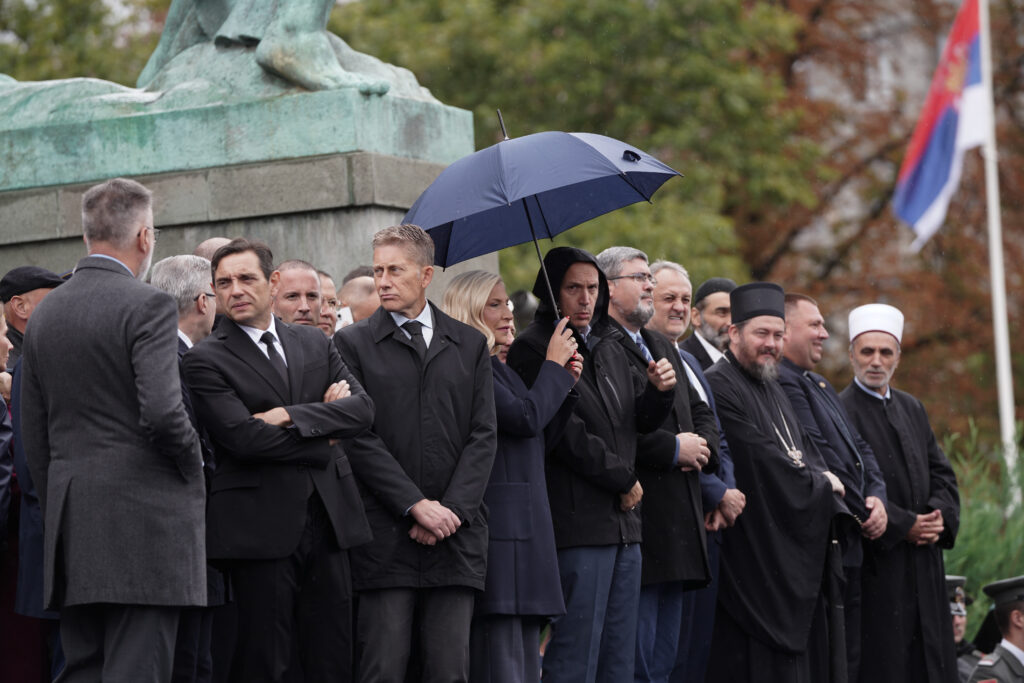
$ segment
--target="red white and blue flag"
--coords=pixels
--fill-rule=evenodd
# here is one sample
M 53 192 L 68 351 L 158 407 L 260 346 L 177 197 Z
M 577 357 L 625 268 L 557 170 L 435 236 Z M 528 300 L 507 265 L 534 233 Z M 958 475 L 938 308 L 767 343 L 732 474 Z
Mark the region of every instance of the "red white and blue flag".
M 959 182 L 965 150 L 985 144 L 992 131 L 992 98 L 982 79 L 979 0 L 965 0 L 957 16 L 933 79 L 927 98 L 899 173 L 893 202 L 894 212 L 917 233 L 912 248 L 916 250 L 939 229 L 944 220 L 951 197 Z

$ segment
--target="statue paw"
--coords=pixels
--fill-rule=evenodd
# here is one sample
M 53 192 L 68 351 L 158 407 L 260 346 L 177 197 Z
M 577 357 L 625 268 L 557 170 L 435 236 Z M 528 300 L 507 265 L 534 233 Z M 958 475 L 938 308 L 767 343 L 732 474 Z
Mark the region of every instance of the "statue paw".
M 321 90 L 350 87 L 357 87 L 361 93 L 382 95 L 388 91 L 390 84 L 385 81 L 368 79 L 358 74 L 346 71 L 339 63 L 324 31 L 307 33 L 289 33 L 268 34 L 259 44 L 256 50 L 256 61 L 267 71 L 309 90 Z

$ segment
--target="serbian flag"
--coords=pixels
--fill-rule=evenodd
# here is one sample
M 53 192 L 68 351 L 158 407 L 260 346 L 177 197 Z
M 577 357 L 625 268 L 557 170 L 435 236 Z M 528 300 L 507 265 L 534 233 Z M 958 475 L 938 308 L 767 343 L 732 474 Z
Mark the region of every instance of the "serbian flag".
M 951 197 L 959 182 L 965 150 L 985 144 L 992 131 L 992 97 L 982 80 L 979 0 L 965 0 L 957 16 L 933 79 L 928 95 L 899 173 L 893 201 L 895 214 L 917 233 L 911 249 L 917 250 L 938 230 L 944 220 Z

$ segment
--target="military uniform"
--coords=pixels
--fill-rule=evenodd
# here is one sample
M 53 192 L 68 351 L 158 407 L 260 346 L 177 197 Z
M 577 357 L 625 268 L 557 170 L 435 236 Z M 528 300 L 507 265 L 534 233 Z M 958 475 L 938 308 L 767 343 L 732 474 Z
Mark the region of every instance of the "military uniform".
M 985 656 L 984 653 L 977 649 L 973 642 L 963 639 L 957 646 L 957 663 L 959 676 L 962 683 L 967 683 L 980 660 Z
M 966 582 L 966 577 L 960 576 L 946 575 L 945 579 L 951 614 L 954 619 L 954 633 L 956 629 L 956 617 L 963 617 L 965 626 L 967 613 L 966 607 L 973 603 L 973 598 L 966 594 L 964 589 Z M 964 637 L 955 644 L 957 660 L 958 675 L 960 683 L 967 683 L 971 675 L 984 653 L 977 649 L 974 644 Z
M 982 658 L 978 664 L 969 680 L 969 683 L 1024 683 L 1024 664 L 1012 653 L 1000 644 L 993 653 Z

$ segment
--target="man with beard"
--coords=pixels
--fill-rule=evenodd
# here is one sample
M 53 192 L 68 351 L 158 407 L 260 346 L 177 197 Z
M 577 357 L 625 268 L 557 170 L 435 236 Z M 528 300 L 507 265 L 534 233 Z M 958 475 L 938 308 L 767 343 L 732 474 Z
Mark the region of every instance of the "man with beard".
M 843 598 L 849 680 L 857 681 L 860 661 L 860 621 L 861 569 L 863 558 L 862 537 L 874 541 L 884 532 L 887 523 L 885 484 L 873 452 L 853 426 L 832 385 L 813 370 L 822 357 L 823 343 L 830 336 L 816 302 L 806 295 L 790 293 L 785 297 L 786 333 L 779 380 L 806 434 L 822 455 L 829 470 L 838 476 L 846 488 L 844 501 L 859 524 L 847 526 L 841 540 L 843 547 L 844 592 Z
M 555 620 L 543 664 L 544 683 L 567 681 L 598 681 L 616 683 L 633 679 L 637 615 L 641 576 L 641 514 L 637 506 L 644 492 L 636 474 L 637 435 L 658 429 L 666 417 L 674 399 L 675 371 L 667 358 L 646 363 L 645 381 L 639 384 L 620 343 L 621 328 L 608 320 L 608 283 L 592 255 L 580 249 L 559 246 L 549 251 L 543 260 L 562 316 L 567 317 L 584 357 L 584 370 L 575 388 L 581 396 L 557 443 L 548 445 L 547 479 L 566 613 Z M 545 361 L 547 344 L 560 316 L 554 308 L 543 272 L 539 272 L 532 292 L 541 300 L 533 321 L 510 347 L 507 364 L 531 387 Z
M 889 385 L 900 360 L 904 316 L 897 308 L 884 304 L 869 304 L 852 310 L 849 317 L 850 357 L 856 379 L 839 395 L 857 430 L 871 446 L 886 482 L 888 525 L 882 536 L 868 545 L 862 584 L 862 649 L 869 654 L 861 663 L 861 681 L 913 683 L 956 683 L 957 670 L 945 588 L 942 549 L 953 547 L 959 523 L 959 497 L 954 472 L 936 441 L 923 405 L 914 397 Z
M 684 594 L 683 618 L 675 664 L 669 679 L 672 683 L 684 683 L 704 680 L 717 600 L 720 551 L 723 530 L 734 525 L 745 504 L 745 495 L 737 489 L 728 445 L 719 425 L 713 393 L 705 377 L 699 360 L 690 353 L 676 346 L 689 382 L 714 413 L 719 432 L 719 469 L 713 474 L 701 471 L 700 480 L 711 582 L 706 588 Z M 653 291 L 654 313 L 646 327 L 664 335 L 674 342 L 680 339 L 689 327 L 691 310 L 690 303 L 692 288 L 688 273 L 682 265 L 667 261 L 657 261 L 651 265 L 651 273 L 658 279 Z
M 717 470 L 718 431 L 714 414 L 688 381 L 676 383 L 672 410 L 659 429 L 639 436 L 637 446 L 637 475 L 646 495 L 641 509 L 643 530 L 641 587 L 636 644 L 635 681 L 667 681 L 675 663 L 684 615 L 684 598 L 686 591 L 706 586 L 710 580 L 699 480 L 701 470 Z M 596 257 L 608 279 L 610 292 L 609 321 L 620 333 L 618 341 L 630 363 L 637 382 L 643 382 L 648 363 L 655 358 L 670 358 L 677 377 L 687 376 L 680 357 L 669 340 L 654 331 L 643 329 L 654 313 L 653 290 L 656 280 L 651 276 L 646 253 L 629 247 L 610 247 Z
M 783 289 L 772 283 L 755 282 L 738 287 L 729 294 L 733 322 L 729 328 L 730 347 L 707 375 L 716 399 L 720 421 L 729 443 L 738 487 L 747 493 L 746 508 L 723 542 L 720 593 L 707 680 L 715 683 L 739 681 L 814 683 L 845 679 L 845 654 L 842 645 L 842 619 L 827 616 L 823 594 L 832 587 L 826 580 L 830 549 L 832 519 L 842 508 L 843 485 L 836 476 L 826 471 L 820 456 L 807 439 L 777 379 L 785 329 Z M 835 625 L 840 633 L 829 633 Z
M 271 276 L 270 282 L 273 301 L 273 313 L 285 323 L 318 327 L 320 318 L 321 300 L 321 288 L 319 276 L 316 268 L 306 261 L 295 259 L 282 262 Z
M 45 606 L 60 609 L 61 638 L 67 660 L 61 681 L 170 681 L 179 607 L 206 605 L 205 496 L 199 441 L 183 406 L 176 351 L 177 312 L 173 297 L 141 281 L 149 269 L 155 245 L 151 192 L 135 181 L 115 179 L 89 189 L 82 198 L 82 223 L 89 256 L 79 261 L 73 277 L 38 304 L 27 327 L 22 363 L 21 422 L 27 460 L 44 515 Z
M 695 356 L 700 362 L 702 369 L 706 370 L 720 359 L 729 342 L 728 330 L 731 322 L 730 293 L 738 286 L 733 280 L 721 277 L 714 277 L 701 284 L 694 297 L 692 313 L 694 333 L 681 343 L 680 347 Z

